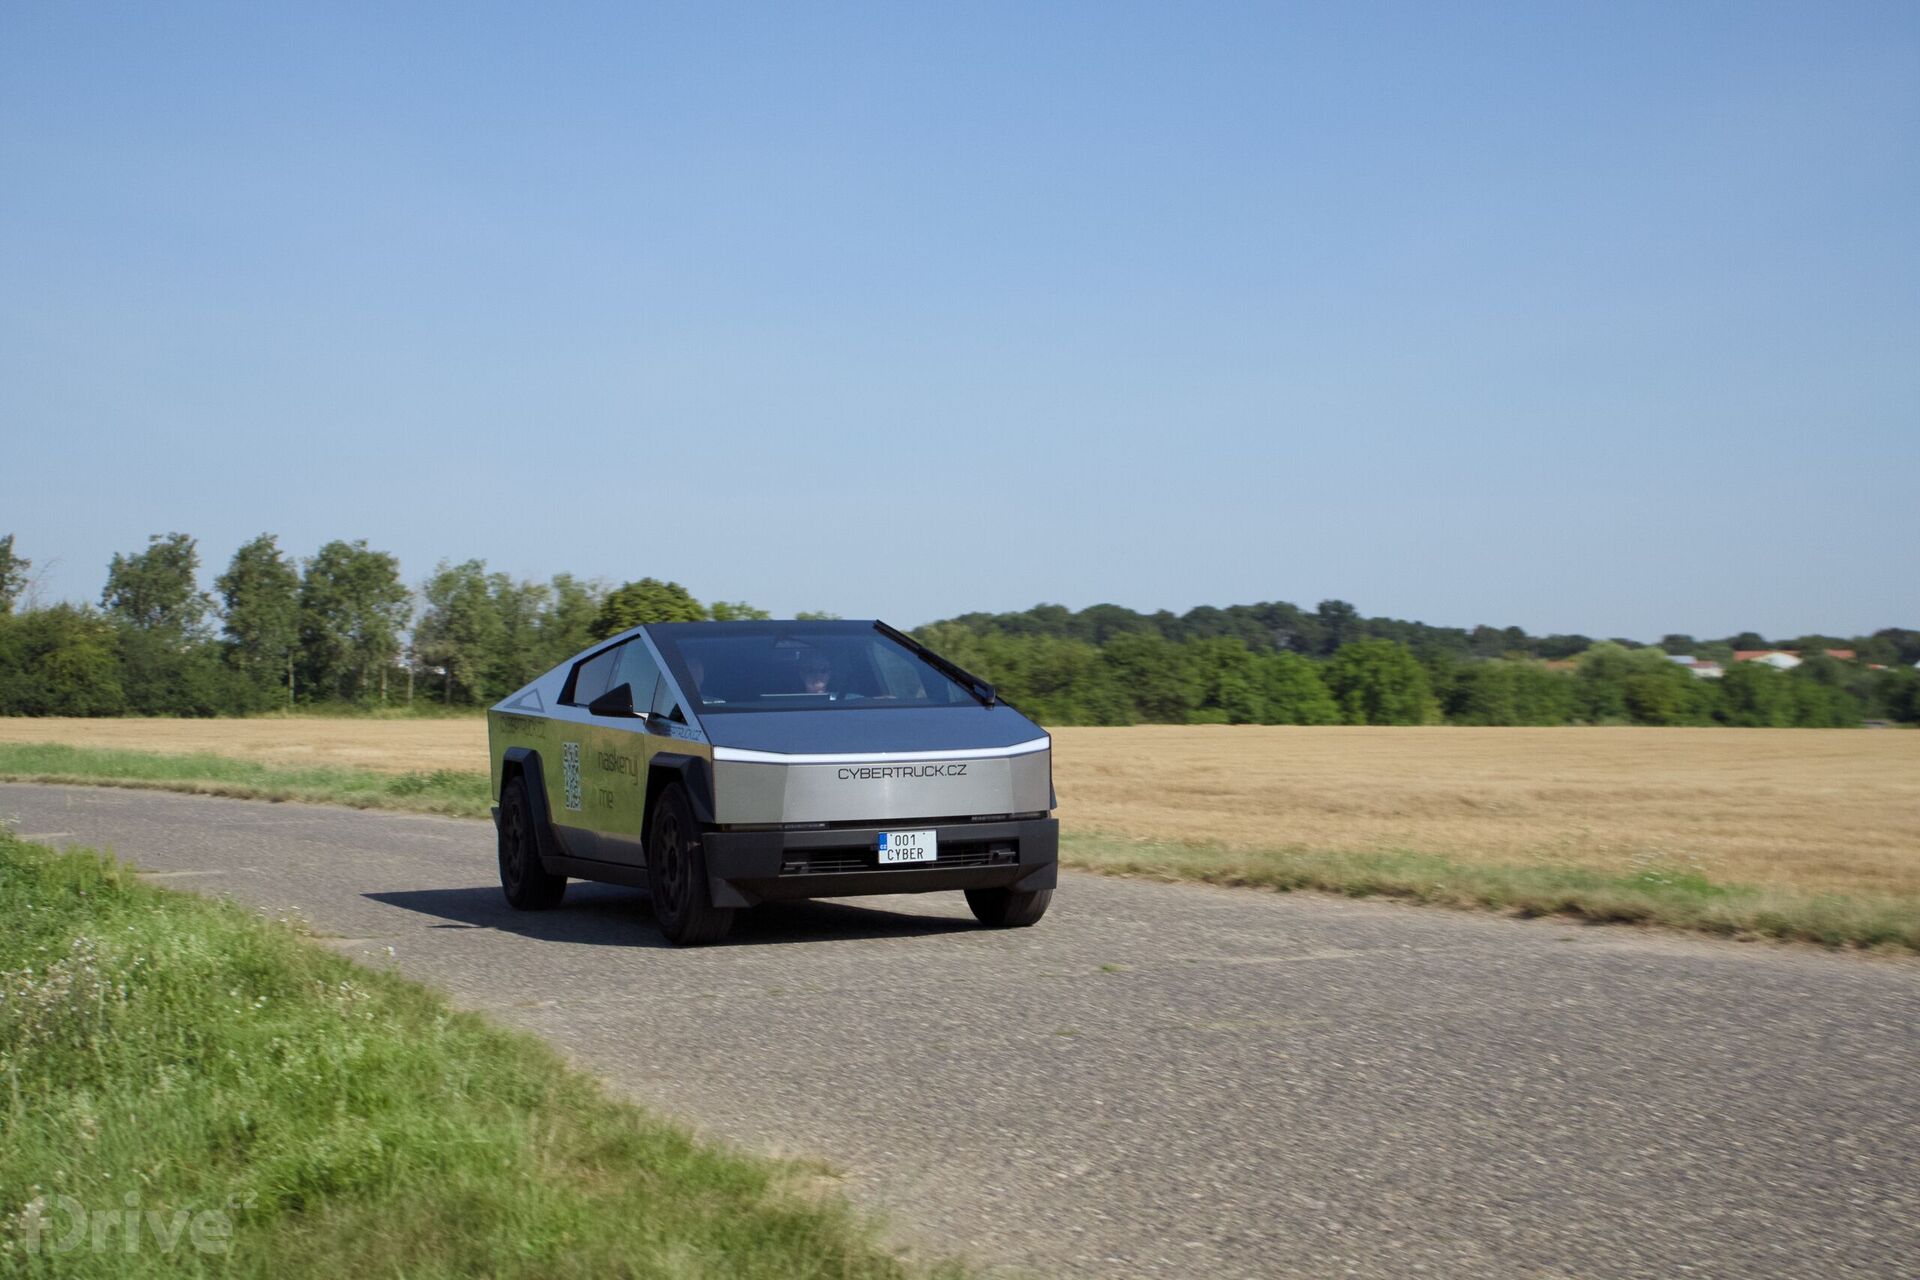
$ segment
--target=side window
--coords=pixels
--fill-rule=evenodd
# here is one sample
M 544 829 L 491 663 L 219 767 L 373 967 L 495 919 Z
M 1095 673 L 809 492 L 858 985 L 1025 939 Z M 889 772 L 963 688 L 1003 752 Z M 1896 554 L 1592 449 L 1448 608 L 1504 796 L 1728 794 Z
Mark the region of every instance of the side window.
M 634 708 L 644 713 L 652 704 L 657 686 L 661 683 L 659 669 L 645 643 L 635 640 L 621 646 L 617 663 L 606 687 L 610 689 L 625 683 L 631 685 Z
M 663 678 L 659 682 L 651 705 L 654 712 L 676 722 L 685 723 L 685 716 L 667 680 Z
M 572 681 L 571 696 L 565 700 L 570 704 L 584 707 L 611 687 L 611 677 L 616 663 L 625 649 L 633 646 L 629 643 L 596 655 L 576 667 Z

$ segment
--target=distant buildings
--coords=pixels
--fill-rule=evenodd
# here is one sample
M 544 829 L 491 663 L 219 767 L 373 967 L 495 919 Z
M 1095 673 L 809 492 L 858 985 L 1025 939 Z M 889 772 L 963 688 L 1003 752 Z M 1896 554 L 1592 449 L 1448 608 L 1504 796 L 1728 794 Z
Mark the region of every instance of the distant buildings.
M 1735 662 L 1756 662 L 1782 670 L 1789 670 L 1802 664 L 1798 651 L 1770 649 L 1763 650 L 1736 650 L 1733 655 Z
M 1799 650 L 1764 649 L 1760 650 L 1736 650 L 1733 655 L 1735 662 L 1759 662 L 1783 670 L 1788 670 L 1800 665 L 1803 659 Z M 1856 650 L 1829 648 L 1823 651 L 1825 656 L 1841 661 L 1855 661 L 1857 656 Z
M 1781 670 L 1790 670 L 1801 665 L 1803 659 L 1799 650 L 1772 649 L 1734 650 L 1733 657 L 1734 662 L 1754 662 Z M 1699 658 L 1691 654 L 1667 654 L 1667 660 L 1686 669 L 1697 678 L 1716 679 L 1724 677 L 1725 667 L 1719 662 Z M 1854 649 L 1823 649 L 1826 656 L 1839 661 L 1856 662 L 1858 654 Z M 1548 660 L 1542 664 L 1546 669 L 1572 671 L 1579 668 L 1578 659 Z M 1865 664 L 1868 670 L 1887 670 L 1884 664 Z M 1914 667 L 1920 670 L 1920 662 L 1915 662 Z

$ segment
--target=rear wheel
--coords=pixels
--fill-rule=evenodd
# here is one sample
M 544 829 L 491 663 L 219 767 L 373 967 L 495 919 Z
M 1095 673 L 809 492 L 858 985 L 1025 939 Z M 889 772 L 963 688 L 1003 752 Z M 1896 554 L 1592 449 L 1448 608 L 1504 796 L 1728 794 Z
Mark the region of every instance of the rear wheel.
M 543 910 L 558 906 L 565 893 L 566 877 L 547 872 L 540 860 L 536 826 L 524 780 L 516 775 L 503 787 L 497 833 L 499 866 L 503 891 L 509 904 L 519 910 Z
M 662 931 L 670 941 L 683 945 L 700 945 L 721 941 L 731 928 L 735 911 L 712 905 L 701 834 L 682 786 L 676 782 L 661 792 L 652 810 L 647 855 L 647 872 L 654 914 Z
M 1047 910 L 1053 891 L 1049 889 L 1021 892 L 1008 888 L 965 890 L 968 905 L 980 922 L 991 927 L 1004 928 L 1029 926 L 1039 921 Z

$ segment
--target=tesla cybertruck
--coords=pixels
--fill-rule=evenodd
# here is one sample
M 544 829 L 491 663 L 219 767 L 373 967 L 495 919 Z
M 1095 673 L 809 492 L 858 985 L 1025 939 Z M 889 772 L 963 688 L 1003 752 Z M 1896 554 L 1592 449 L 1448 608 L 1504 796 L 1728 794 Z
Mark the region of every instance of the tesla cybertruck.
M 557 907 L 570 877 L 641 887 L 650 894 L 658 926 L 674 943 L 708 943 L 724 938 L 738 910 L 768 900 L 961 890 L 976 917 L 991 927 L 1031 926 L 1044 914 L 1056 882 L 1058 839 L 1049 736 L 981 681 L 883 622 L 835 620 L 644 624 L 584 651 L 490 708 L 488 720 L 500 872 L 506 898 L 517 909 Z

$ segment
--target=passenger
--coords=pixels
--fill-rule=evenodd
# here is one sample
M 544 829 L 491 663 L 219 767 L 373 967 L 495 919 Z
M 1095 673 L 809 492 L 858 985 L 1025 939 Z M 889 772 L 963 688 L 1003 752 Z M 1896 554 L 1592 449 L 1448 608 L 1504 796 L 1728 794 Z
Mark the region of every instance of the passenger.
M 831 662 L 825 653 L 815 650 L 802 657 L 801 668 L 802 692 L 814 695 L 827 694 L 832 674 Z

